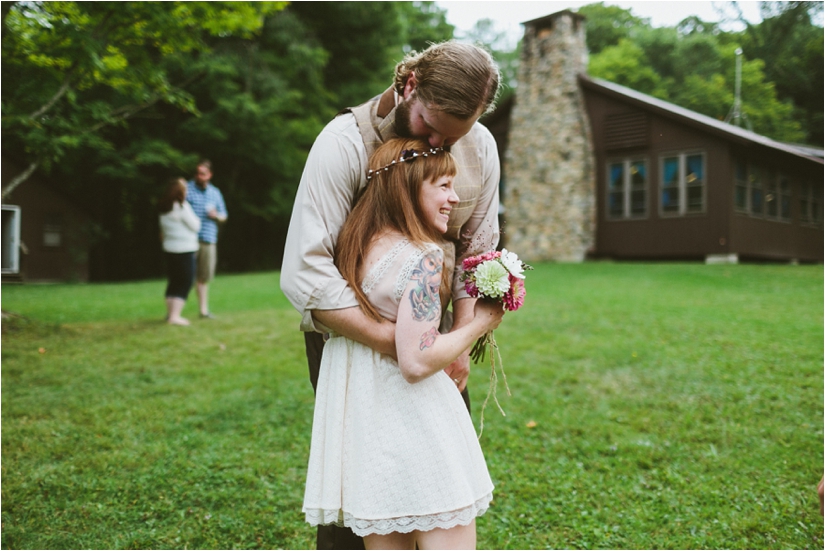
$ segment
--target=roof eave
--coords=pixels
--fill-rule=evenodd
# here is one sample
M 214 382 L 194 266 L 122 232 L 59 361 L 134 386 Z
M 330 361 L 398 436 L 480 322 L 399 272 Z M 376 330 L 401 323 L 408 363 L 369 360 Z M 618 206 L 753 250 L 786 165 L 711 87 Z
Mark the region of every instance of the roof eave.
M 750 132 L 751 136 L 740 134 L 746 132 L 733 126 L 729 129 L 724 129 L 700 119 L 707 117 L 672 104 L 672 108 L 666 108 L 656 102 L 669 103 L 664 101 L 616 84 L 594 78 L 582 73 L 579 77 L 579 82 L 585 87 L 626 101 L 646 110 L 651 111 L 666 117 L 678 120 L 682 123 L 740 144 L 764 147 L 821 164 L 825 164 L 822 158 L 807 155 L 793 148 L 760 135 Z M 643 99 L 637 96 L 644 96 L 650 100 Z M 623 90 L 628 90 L 624 94 Z

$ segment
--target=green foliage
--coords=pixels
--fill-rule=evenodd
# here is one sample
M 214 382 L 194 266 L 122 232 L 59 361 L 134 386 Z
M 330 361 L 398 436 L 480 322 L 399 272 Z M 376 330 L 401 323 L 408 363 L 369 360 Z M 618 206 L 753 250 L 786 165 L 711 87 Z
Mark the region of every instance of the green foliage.
M 520 55 L 521 42 L 515 49 L 510 45 L 505 31 L 500 30 L 492 19 L 482 19 L 477 21 L 474 27 L 461 36 L 461 40 L 482 46 L 488 50 L 498 65 L 501 74 L 502 96 L 510 93 L 516 88 L 517 82 L 518 63 Z
M 415 2 L 393 2 L 399 13 L 406 42 L 403 48 L 404 52 L 415 51 L 423 51 L 433 43 L 438 43 L 453 38 L 455 27 L 446 21 L 446 9 L 440 8 L 435 2 L 429 1 Z
M 110 146 L 98 131 L 104 127 L 115 124 L 160 101 L 190 112 L 197 110 L 191 96 L 169 78 L 164 64 L 168 59 L 209 49 L 206 42 L 210 36 L 250 36 L 260 28 L 264 15 L 282 8 L 285 3 L 91 2 L 16 3 L 5 15 L 2 45 L 2 77 L 19 85 L 2 88 L 4 153 L 48 167 L 82 146 L 99 148 Z
M 814 488 L 823 473 L 823 274 L 821 266 L 585 263 L 539 265 L 528 276 L 528 301 L 518 313 L 508 314 L 496 333 L 513 396 L 498 390 L 507 417 L 488 407 L 481 442 L 496 489 L 491 509 L 477 522 L 479 549 L 822 549 L 823 525 Z M 183 328 L 163 324 L 162 280 L 124 284 L 3 286 L 3 308 L 23 315 L 3 319 L 2 548 L 302 549 L 314 546 L 314 533 L 300 513 L 310 439 L 313 401 L 297 314 L 279 292 L 277 273 L 217 277 L 212 286 L 212 306 L 220 317 Z M 488 366 L 474 366 L 470 381 L 476 426 L 489 378 Z M 190 299 L 184 314 L 194 318 L 197 302 Z
M 289 8 L 305 23 L 310 36 L 331 55 L 324 71 L 324 81 L 327 87 L 337 90 L 338 108 L 353 107 L 382 92 L 392 83 L 393 69 L 403 52 L 403 46 L 406 42 L 403 32 L 404 24 L 399 9 L 394 2 L 296 2 Z M 408 12 L 410 8 L 405 6 L 404 11 Z M 348 32 L 340 32 L 343 27 Z
M 748 24 L 741 36 L 742 47 L 748 59 L 763 59 L 765 76 L 775 84 L 777 96 L 794 104 L 793 117 L 806 132 L 806 142 L 814 144 L 823 144 L 823 120 L 822 116 L 823 96 L 823 68 L 825 64 L 823 60 L 823 29 L 812 22 L 813 16 L 823 12 L 823 2 L 762 2 L 763 21 L 758 25 Z
M 9 9 L 3 39 L 3 77 L 21 85 L 3 87 L 3 157 L 35 163 L 103 227 L 107 236 L 92 253 L 92 279 L 132 279 L 156 276 L 162 272 L 154 201 L 168 178 L 190 175 L 198 158 L 207 157 L 213 161 L 214 182 L 224 193 L 230 217 L 221 231 L 219 259 L 221 270 L 252 270 L 278 267 L 293 200 L 307 154 L 320 129 L 343 107 L 358 105 L 391 85 L 394 65 L 408 50 L 452 38 L 452 27 L 446 23 L 445 11 L 431 2 L 298 2 L 285 7 L 285 3 L 206 2 L 160 3 L 20 3 Z M 70 84 L 40 118 L 29 114 L 47 103 L 67 78 Z M 49 27 L 37 22 L 46 17 L 57 20 L 60 28 Z
M 742 74 L 742 108 L 754 131 L 781 141 L 821 143 L 822 97 L 822 29 L 812 25 L 809 18 L 810 3 L 781 3 L 765 14 L 766 18 L 760 25 L 749 25 L 744 32 L 723 32 L 717 24 L 705 22 L 695 16 L 686 19 L 675 27 L 652 28 L 646 21 L 635 18 L 630 10 L 596 4 L 582 7 L 579 11 L 587 16 L 587 38 L 591 53 L 589 68 L 590 74 L 640 91 L 721 120 L 725 119 L 733 106 L 735 82 L 735 49 L 740 46 L 745 50 Z M 784 45 L 777 49 L 755 47 L 760 43 Z
M 667 94 L 662 88 L 662 80 L 659 74 L 652 69 L 646 59 L 645 52 L 637 45 L 626 39 L 621 39 L 617 45 L 606 47 L 599 55 L 590 57 L 588 70 L 589 74 L 663 99 L 667 99 Z
M 631 10 L 622 8 L 618 6 L 606 6 L 603 1 L 580 7 L 576 12 L 586 17 L 586 25 L 587 31 L 586 40 L 588 49 L 591 54 L 597 54 L 606 48 L 612 46 L 617 46 L 622 39 L 630 36 L 631 31 L 640 27 L 650 27 L 650 20 L 633 15 Z

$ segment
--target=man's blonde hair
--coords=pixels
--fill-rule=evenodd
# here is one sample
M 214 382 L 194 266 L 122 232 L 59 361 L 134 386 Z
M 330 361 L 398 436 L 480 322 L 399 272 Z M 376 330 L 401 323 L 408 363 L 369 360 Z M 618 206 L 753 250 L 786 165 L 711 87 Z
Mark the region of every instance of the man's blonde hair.
M 498 67 L 490 54 L 479 46 L 449 41 L 432 45 L 421 53 L 411 52 L 395 67 L 394 89 L 403 96 L 403 91 L 411 72 L 414 72 L 417 85 L 415 93 L 425 106 L 444 112 L 462 120 L 492 111 L 499 91 L 500 75 Z

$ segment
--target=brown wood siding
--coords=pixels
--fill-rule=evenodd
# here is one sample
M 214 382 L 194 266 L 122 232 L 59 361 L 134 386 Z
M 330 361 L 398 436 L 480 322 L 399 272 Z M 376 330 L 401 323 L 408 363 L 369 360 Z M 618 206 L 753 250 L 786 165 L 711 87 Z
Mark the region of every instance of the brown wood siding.
M 5 200 L 5 204 L 16 205 L 21 208 L 21 240 L 27 251 L 20 254 L 20 273 L 25 281 L 88 281 L 88 271 L 89 239 L 87 229 L 90 220 L 85 214 L 71 204 L 68 200 L 39 181 L 38 177 L 32 177 L 12 191 Z M 61 242 L 59 246 L 49 246 L 44 243 L 44 226 L 51 221 L 59 221 L 60 225 Z M 11 163 L 4 163 L 3 172 L 3 181 L 8 181 L 15 173 Z
M 814 224 L 800 221 L 800 182 L 807 181 L 822 186 L 823 178 L 821 168 L 778 154 L 757 153 L 744 148 L 733 148 L 732 153 L 733 159 L 760 167 L 772 175 L 780 172 L 789 178 L 791 185 L 791 219 L 787 221 L 778 221 L 762 216 L 739 212 L 734 212 L 731 218 L 731 238 L 733 246 L 740 256 L 780 260 L 793 259 L 812 262 L 822 262 L 825 243 L 822 224 Z M 730 199 L 733 204 L 733 192 Z
M 610 151 L 639 148 L 644 148 L 648 146 L 650 137 L 649 118 L 645 112 L 628 112 L 607 114 L 604 118 L 604 144 L 605 150 Z
M 592 129 L 596 161 L 597 221 L 595 256 L 634 259 L 704 259 L 707 255 L 736 253 L 742 258 L 786 260 L 823 261 L 823 234 L 821 223 L 818 228 L 800 225 L 796 213 L 791 223 L 767 220 L 734 213 L 734 161 L 743 156 L 823 185 L 822 165 L 779 152 L 767 152 L 762 147 L 736 145 L 717 135 L 706 132 L 655 112 L 648 111 L 634 103 L 584 88 Z M 705 213 L 668 216 L 660 213 L 659 205 L 661 189 L 661 160 L 664 155 L 702 151 L 705 159 Z M 647 216 L 640 219 L 612 219 L 607 217 L 607 165 L 609 161 L 627 158 L 646 158 L 649 172 Z M 649 140 L 644 142 L 641 120 L 647 122 Z M 799 209 L 795 193 L 792 198 L 792 209 Z M 627 129 L 617 128 L 621 121 L 627 122 Z

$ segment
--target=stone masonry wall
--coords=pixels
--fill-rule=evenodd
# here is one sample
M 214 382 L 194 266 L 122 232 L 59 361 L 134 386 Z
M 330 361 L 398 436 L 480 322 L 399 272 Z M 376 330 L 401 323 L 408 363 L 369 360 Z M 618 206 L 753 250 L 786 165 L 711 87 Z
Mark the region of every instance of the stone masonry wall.
M 584 97 L 577 80 L 577 75 L 587 71 L 587 53 L 583 18 L 568 10 L 526 24 L 515 103 L 511 117 L 509 143 L 505 161 L 506 186 L 504 195 L 505 215 L 504 235 L 506 246 L 527 260 L 581 262 L 594 245 L 595 227 L 595 171 L 590 128 Z

